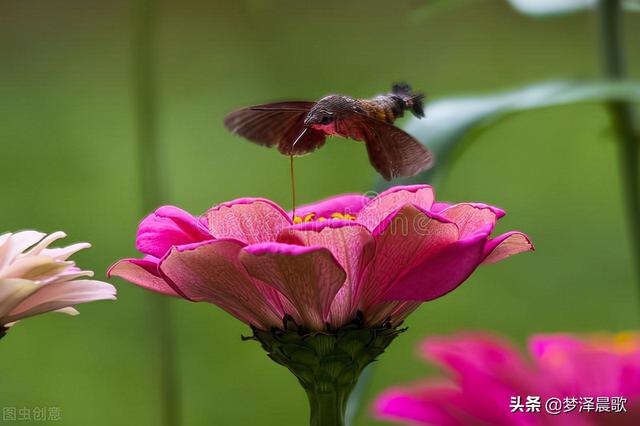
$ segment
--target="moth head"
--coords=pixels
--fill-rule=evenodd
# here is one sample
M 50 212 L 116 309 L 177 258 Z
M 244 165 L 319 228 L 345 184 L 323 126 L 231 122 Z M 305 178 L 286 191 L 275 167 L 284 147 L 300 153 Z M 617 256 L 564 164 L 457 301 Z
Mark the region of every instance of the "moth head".
M 335 119 L 335 114 L 329 111 L 321 109 L 312 109 L 307 115 L 304 122 L 305 126 L 326 126 L 331 124 Z

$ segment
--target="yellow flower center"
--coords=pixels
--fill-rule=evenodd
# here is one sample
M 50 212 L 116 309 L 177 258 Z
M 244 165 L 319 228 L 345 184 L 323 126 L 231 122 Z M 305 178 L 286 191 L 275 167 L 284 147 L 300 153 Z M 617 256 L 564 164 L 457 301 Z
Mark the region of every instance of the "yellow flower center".
M 589 337 L 586 340 L 591 350 L 598 350 L 617 355 L 625 355 L 637 352 L 640 348 L 640 341 L 637 333 L 627 332 L 621 332 L 613 335 L 603 334 L 593 334 Z M 547 356 L 548 362 L 555 366 L 559 366 L 566 363 L 568 360 L 567 354 L 560 350 L 548 352 Z
M 596 336 L 592 339 L 592 343 L 597 347 L 610 352 L 623 355 L 635 352 L 639 350 L 639 345 L 640 341 L 636 333 L 628 332 L 620 332 L 610 337 L 604 336 Z
M 316 217 L 316 213 L 310 213 L 302 217 L 300 216 L 293 216 L 293 223 L 296 224 L 305 223 L 315 221 L 319 222 L 324 221 L 329 218 L 323 216 Z M 347 213 L 334 212 L 328 217 L 334 219 L 351 220 L 355 220 L 356 218 L 355 216 Z

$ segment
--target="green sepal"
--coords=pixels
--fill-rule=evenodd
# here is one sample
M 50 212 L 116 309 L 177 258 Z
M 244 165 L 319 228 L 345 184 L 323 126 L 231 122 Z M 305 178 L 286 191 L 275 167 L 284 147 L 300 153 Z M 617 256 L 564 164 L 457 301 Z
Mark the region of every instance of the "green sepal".
M 258 341 L 271 359 L 289 369 L 297 378 L 307 393 L 311 406 L 311 426 L 340 426 L 344 424 L 344 414 L 348 397 L 355 386 L 364 368 L 378 358 L 395 338 L 406 329 L 386 323 L 377 327 L 366 327 L 360 316 L 353 321 L 335 330 L 309 331 L 299 327 L 290 317 L 284 320 L 283 329 L 274 328 L 268 331 L 253 328 L 253 335 L 242 339 Z

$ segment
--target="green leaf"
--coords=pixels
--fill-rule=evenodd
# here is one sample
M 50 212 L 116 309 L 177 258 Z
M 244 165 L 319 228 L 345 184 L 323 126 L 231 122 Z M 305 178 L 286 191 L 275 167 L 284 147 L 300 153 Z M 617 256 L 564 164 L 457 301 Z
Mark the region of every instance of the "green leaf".
M 598 0 L 508 0 L 512 7 L 523 14 L 539 17 L 563 15 L 593 9 L 597 6 Z M 640 0 L 627 0 L 623 2 L 623 6 L 626 11 L 640 11 Z
M 538 18 L 547 17 L 562 16 L 580 12 L 594 10 L 598 4 L 598 0 L 507 0 L 510 5 L 516 10 L 522 14 Z M 473 3 L 478 0 L 428 0 L 415 9 L 411 17 L 414 22 L 421 22 L 426 19 L 434 18 L 446 13 L 454 12 L 458 9 Z M 625 12 L 640 12 L 640 0 L 623 0 L 622 5 Z
M 534 16 L 565 15 L 587 9 L 591 9 L 597 6 L 597 0 L 508 0 L 508 1 L 514 9 L 523 14 Z
M 375 364 L 369 364 L 363 371 L 357 383 L 348 400 L 345 418 L 345 426 L 352 426 L 355 420 L 362 409 L 362 405 L 367 389 L 369 386 L 372 379 L 374 368 L 375 370 Z
M 640 12 L 640 0 L 626 0 L 624 3 L 624 8 L 626 11 L 639 12 Z
M 446 167 L 454 151 L 464 140 L 469 139 L 479 130 L 487 127 L 512 114 L 540 108 L 584 102 L 599 102 L 613 100 L 640 102 L 640 83 L 624 81 L 617 82 L 605 81 L 551 81 L 486 95 L 445 98 L 429 103 L 425 110 L 425 119 L 412 119 L 404 129 L 411 134 L 433 151 L 436 160 L 435 167 L 403 182 L 432 182 Z M 388 182 L 379 186 L 386 187 L 391 186 Z

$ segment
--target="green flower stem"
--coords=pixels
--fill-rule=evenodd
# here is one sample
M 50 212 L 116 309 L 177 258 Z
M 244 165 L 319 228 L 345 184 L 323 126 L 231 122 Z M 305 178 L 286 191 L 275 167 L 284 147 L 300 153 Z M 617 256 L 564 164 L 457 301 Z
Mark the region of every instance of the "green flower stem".
M 160 206 L 164 198 L 161 164 L 159 157 L 157 138 L 155 52 L 157 1 L 153 0 L 137 0 L 134 4 L 133 29 L 132 33 L 134 93 L 137 118 L 137 129 L 138 167 L 143 210 L 145 214 Z M 174 339 L 169 301 L 166 297 L 158 296 L 151 299 L 152 318 L 150 321 L 154 328 L 155 340 L 154 355 L 157 359 L 158 370 L 156 374 L 159 384 L 161 415 L 160 424 L 166 426 L 175 426 L 179 424 L 180 403 L 178 386 Z
M 335 389 L 324 392 L 319 392 L 307 389 L 307 394 L 310 405 L 310 426 L 345 426 L 345 417 L 347 402 L 352 388 L 345 388 L 343 389 Z
M 310 405 L 310 426 L 344 426 L 348 399 L 364 368 L 376 359 L 397 336 L 405 330 L 388 324 L 371 328 L 364 325 L 361 319 L 357 319 L 336 330 L 311 332 L 299 328 L 292 321 L 285 319 L 284 330 L 278 329 L 267 331 L 254 329 L 252 336 L 244 339 L 258 341 L 271 359 L 287 368 L 295 375 L 307 394 Z
M 610 101 L 606 105 L 610 115 L 613 127 L 619 143 L 619 155 L 627 208 L 630 233 L 632 237 L 633 251 L 633 260 L 635 264 L 640 296 L 640 171 L 639 167 L 640 157 L 640 139 L 635 120 L 635 112 L 633 106 L 629 102 L 619 101 Z M 604 72 L 609 79 L 618 80 L 625 78 L 625 63 L 622 30 L 622 0 L 600 0 L 599 5 L 600 34 L 601 42 L 601 55 Z

